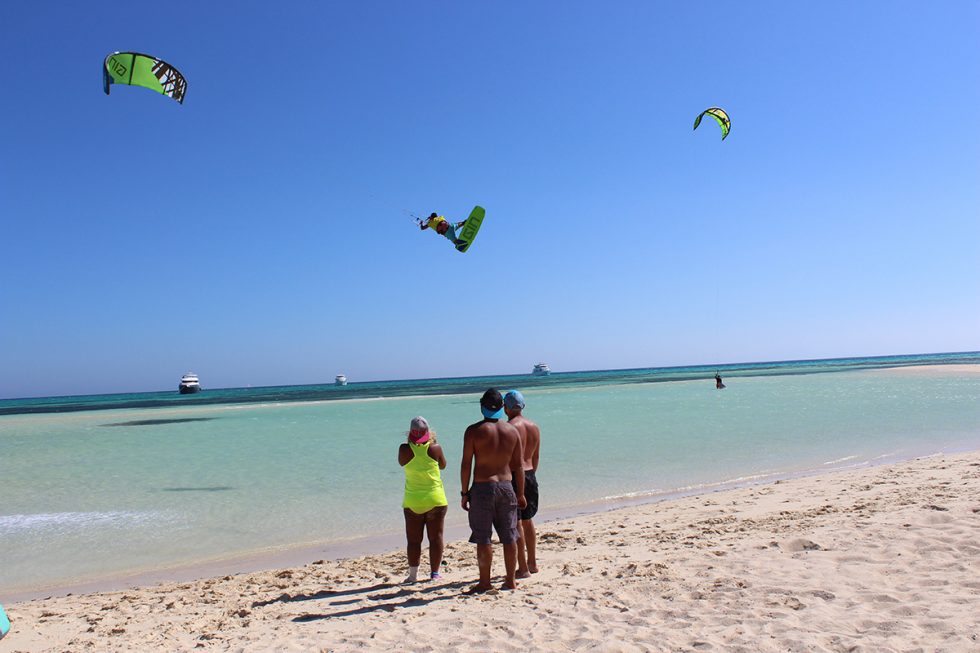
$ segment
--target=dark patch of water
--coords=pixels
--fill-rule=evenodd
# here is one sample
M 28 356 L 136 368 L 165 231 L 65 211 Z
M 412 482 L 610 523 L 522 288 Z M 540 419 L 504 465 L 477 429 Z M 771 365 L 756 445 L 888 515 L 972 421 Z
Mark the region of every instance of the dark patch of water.
M 101 425 L 108 427 L 131 426 L 144 426 L 203 421 L 209 421 L 217 418 L 209 417 L 201 418 L 180 418 L 158 419 L 153 419 L 135 420 L 123 422 L 112 423 Z
M 168 487 L 162 488 L 163 491 L 172 492 L 212 492 L 229 491 L 235 488 L 231 486 L 212 486 L 206 487 Z

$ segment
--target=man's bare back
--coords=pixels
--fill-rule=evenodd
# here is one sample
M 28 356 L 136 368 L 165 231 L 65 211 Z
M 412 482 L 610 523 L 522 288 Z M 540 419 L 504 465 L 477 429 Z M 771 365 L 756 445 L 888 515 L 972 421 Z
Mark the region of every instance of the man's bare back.
M 517 429 L 522 443 L 522 467 L 524 471 L 536 470 L 538 466 L 540 443 L 540 430 L 536 423 L 519 414 L 509 419 L 509 424 Z
M 468 443 L 472 448 L 472 456 L 474 460 L 473 482 L 498 481 L 511 481 L 511 463 L 516 453 L 519 460 L 520 434 L 511 424 L 504 422 L 483 421 L 469 426 L 464 435 L 464 465 L 466 461 L 466 450 Z

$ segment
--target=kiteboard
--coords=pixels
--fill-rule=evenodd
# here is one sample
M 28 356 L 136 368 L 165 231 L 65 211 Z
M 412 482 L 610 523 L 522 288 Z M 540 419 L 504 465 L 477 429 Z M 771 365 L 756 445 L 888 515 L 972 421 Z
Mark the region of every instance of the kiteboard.
M 459 238 L 463 243 L 455 247 L 459 252 L 466 252 L 479 232 L 483 220 L 485 216 L 485 209 L 479 206 L 475 206 L 468 218 L 466 220 Z
M 2 605 L 0 605 L 0 640 L 9 632 L 10 628 L 10 622 L 6 614 L 3 609 Z

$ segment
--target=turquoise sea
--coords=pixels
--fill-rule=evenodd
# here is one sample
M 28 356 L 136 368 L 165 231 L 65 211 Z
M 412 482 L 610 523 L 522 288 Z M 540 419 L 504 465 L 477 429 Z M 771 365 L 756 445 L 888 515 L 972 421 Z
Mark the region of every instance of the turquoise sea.
M 479 418 L 478 396 L 486 387 L 521 388 L 527 400 L 526 415 L 541 424 L 541 518 L 771 479 L 980 447 L 980 375 L 955 364 L 980 364 L 980 352 L 966 353 L 568 373 L 547 377 L 513 376 L 216 390 L 185 396 L 170 392 L 0 401 L 0 601 L 13 594 L 248 555 L 344 544 L 351 551 L 368 538 L 388 538 L 391 547 L 400 547 L 403 527 L 400 505 L 403 476 L 395 456 L 412 416 L 423 414 L 438 433 L 450 463 L 443 475 L 450 502 L 449 525 L 462 527 L 466 516 L 457 506 L 461 433 Z M 715 391 L 712 376 L 719 370 L 729 387 Z

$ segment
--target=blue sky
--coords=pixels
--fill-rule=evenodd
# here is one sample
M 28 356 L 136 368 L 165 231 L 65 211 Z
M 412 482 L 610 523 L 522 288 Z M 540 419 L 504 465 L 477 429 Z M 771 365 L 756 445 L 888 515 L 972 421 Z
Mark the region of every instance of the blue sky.
M 0 3 L 0 227 L 0 397 L 171 389 L 185 371 L 200 373 L 204 387 L 316 383 L 344 371 L 352 381 L 523 372 L 542 359 L 558 371 L 980 349 L 980 134 L 973 115 L 980 99 L 980 4 L 973 2 L 749 2 L 339 2 L 114 4 L 11 1 Z M 101 92 L 101 61 L 113 50 L 147 51 L 179 67 L 189 82 L 184 105 L 131 86 Z M 461 220 L 476 203 L 488 209 L 477 244 L 463 256 L 431 232 L 420 233 L 406 213 L 440 212 Z M 714 122 L 692 131 L 695 115 L 713 104 L 728 109 L 734 128 L 724 143 Z

